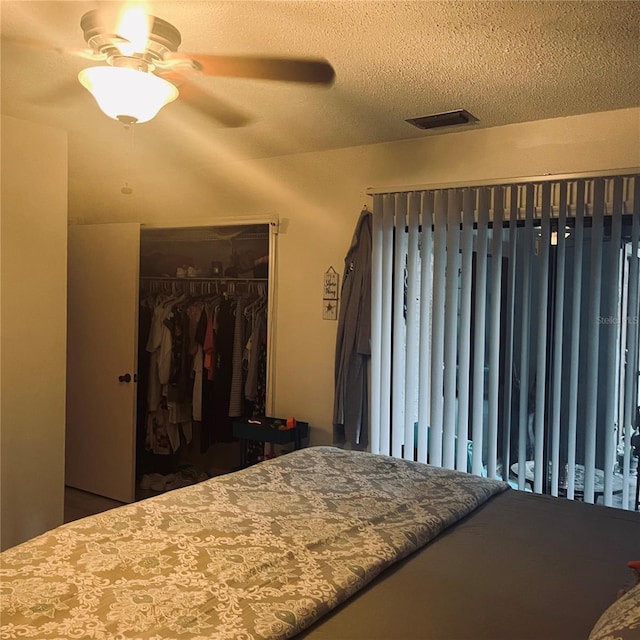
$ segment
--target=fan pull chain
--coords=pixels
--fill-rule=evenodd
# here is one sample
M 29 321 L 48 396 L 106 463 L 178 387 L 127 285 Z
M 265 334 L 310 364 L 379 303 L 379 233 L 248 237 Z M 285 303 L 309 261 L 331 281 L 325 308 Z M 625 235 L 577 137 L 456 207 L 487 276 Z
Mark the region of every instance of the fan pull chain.
M 129 195 L 133 193 L 133 190 L 126 177 L 131 175 L 131 157 L 133 153 L 135 140 L 134 123 L 125 124 L 125 128 L 130 132 L 129 137 L 129 145 L 125 153 L 125 180 L 124 185 L 121 189 L 121 193 L 125 195 Z

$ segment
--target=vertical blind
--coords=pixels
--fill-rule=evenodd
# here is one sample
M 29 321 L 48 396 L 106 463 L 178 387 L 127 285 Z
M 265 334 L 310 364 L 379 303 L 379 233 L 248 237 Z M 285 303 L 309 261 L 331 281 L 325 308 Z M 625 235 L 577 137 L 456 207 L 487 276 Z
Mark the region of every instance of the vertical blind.
M 610 506 L 613 494 L 621 494 L 623 505 L 629 506 L 633 456 L 630 441 L 639 420 L 640 178 L 637 174 L 374 194 L 372 270 L 371 451 L 510 480 L 520 488 L 594 502 L 599 495 Z

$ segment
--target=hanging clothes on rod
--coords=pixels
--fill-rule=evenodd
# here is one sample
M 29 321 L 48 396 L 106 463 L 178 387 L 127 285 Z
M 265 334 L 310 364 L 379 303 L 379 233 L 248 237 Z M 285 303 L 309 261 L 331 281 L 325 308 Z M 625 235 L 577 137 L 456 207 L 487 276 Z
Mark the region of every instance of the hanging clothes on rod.
M 141 305 L 151 318 L 146 350 L 149 356 L 147 378 L 147 412 L 145 448 L 157 454 L 175 453 L 182 442 L 190 444 L 193 431 L 192 422 L 199 423 L 200 451 L 204 454 L 214 442 L 232 441 L 232 418 L 248 415 L 264 415 L 266 385 L 260 385 L 258 381 L 266 378 L 266 335 L 267 279 L 225 278 L 194 279 L 188 278 L 141 278 Z
M 187 367 L 188 357 L 188 345 L 186 331 L 187 320 L 183 305 L 188 299 L 186 294 L 168 296 L 161 294 L 155 301 L 153 314 L 146 347 L 146 351 L 150 354 L 149 362 L 147 398 L 147 412 L 145 447 L 154 453 L 166 455 L 178 450 L 182 438 L 187 444 L 192 440 L 191 407 L 187 397 L 188 373 Z
M 266 297 L 259 297 L 245 309 L 245 316 L 251 324 L 251 332 L 245 348 L 244 359 L 247 373 L 244 392 L 245 398 L 249 401 L 259 405 L 257 413 L 264 416 L 264 405 L 260 404 L 264 394 L 259 392 L 259 382 L 260 372 L 266 369 L 267 310 L 266 309 Z

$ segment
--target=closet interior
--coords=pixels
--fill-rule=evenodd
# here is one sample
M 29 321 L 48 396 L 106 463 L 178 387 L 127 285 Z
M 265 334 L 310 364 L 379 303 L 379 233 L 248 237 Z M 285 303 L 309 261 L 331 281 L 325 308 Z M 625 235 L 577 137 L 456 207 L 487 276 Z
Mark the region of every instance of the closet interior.
M 270 224 L 229 226 L 174 228 L 145 228 L 141 230 L 136 447 L 136 495 L 143 497 L 237 469 L 240 464 L 240 443 L 232 437 L 232 424 L 235 419 L 266 415 Z

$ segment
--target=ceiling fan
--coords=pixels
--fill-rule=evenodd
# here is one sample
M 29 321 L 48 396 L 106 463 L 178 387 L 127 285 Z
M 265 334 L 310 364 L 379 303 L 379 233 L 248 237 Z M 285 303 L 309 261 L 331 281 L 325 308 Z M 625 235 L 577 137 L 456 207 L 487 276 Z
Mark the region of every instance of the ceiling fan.
M 109 116 L 126 124 L 141 123 L 152 119 L 161 108 L 179 97 L 197 109 L 215 117 L 228 126 L 238 126 L 245 123 L 246 119 L 228 108 L 220 108 L 209 94 L 190 81 L 199 75 L 274 80 L 331 86 L 335 77 L 334 69 L 327 60 L 316 58 L 294 58 L 238 55 L 232 56 L 184 53 L 178 51 L 181 41 L 180 32 L 169 22 L 146 13 L 140 5 L 131 5 L 121 11 L 116 28 L 109 26 L 116 23 L 97 8 L 82 15 L 80 24 L 88 49 L 65 51 L 104 64 L 84 69 L 78 75 L 79 82 L 93 95 L 101 109 Z

